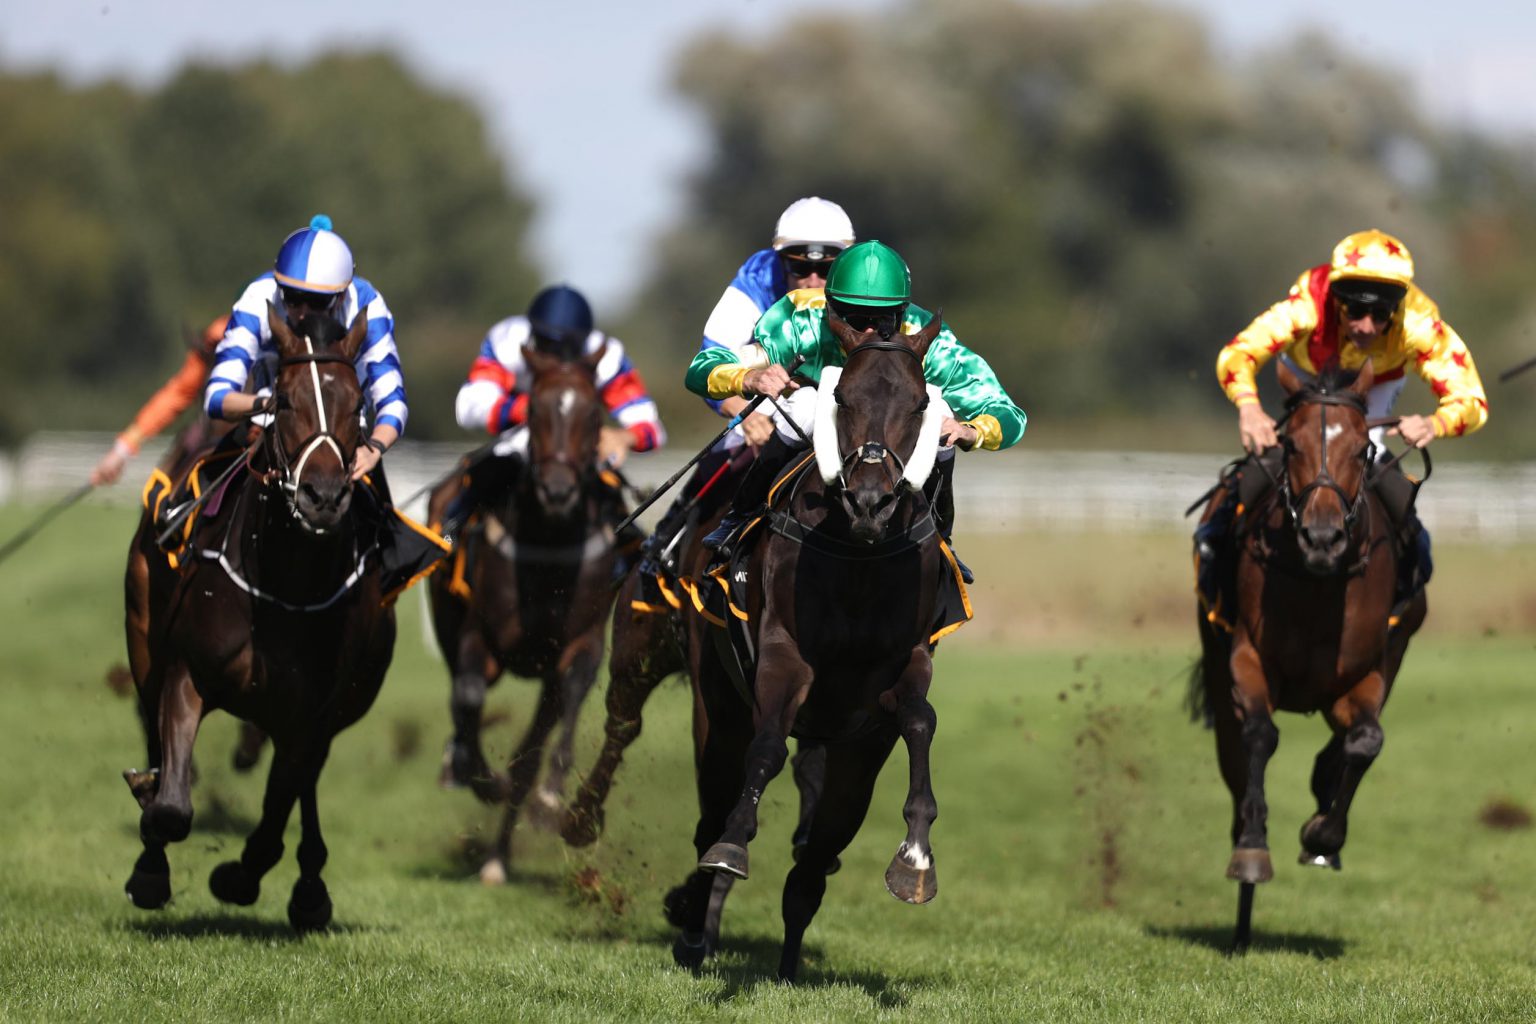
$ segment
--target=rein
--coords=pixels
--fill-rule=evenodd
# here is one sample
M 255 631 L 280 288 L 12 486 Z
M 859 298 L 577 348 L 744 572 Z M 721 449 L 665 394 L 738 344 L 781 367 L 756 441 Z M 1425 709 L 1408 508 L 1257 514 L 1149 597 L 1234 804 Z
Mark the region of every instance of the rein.
M 276 429 L 269 430 L 272 463 L 276 468 L 262 474 L 263 483 L 269 483 L 275 477 L 286 498 L 289 510 L 308 530 L 319 533 L 304 520 L 297 507 L 296 496 L 303 472 L 311 456 L 323 445 L 333 449 L 345 472 L 351 461 L 338 436 L 331 428 L 324 401 L 318 367 L 322 363 L 335 363 L 353 367 L 353 361 L 344 356 L 330 351 L 315 352 L 311 340 L 305 335 L 304 340 L 308 351 L 281 359 L 278 364 L 279 370 L 296 365 L 308 365 L 319 423 L 318 428 L 300 443 L 296 462 L 290 458 L 278 439 Z M 280 392 L 275 395 L 276 409 L 290 408 L 286 395 Z M 354 414 L 361 412 L 364 400 L 361 395 Z

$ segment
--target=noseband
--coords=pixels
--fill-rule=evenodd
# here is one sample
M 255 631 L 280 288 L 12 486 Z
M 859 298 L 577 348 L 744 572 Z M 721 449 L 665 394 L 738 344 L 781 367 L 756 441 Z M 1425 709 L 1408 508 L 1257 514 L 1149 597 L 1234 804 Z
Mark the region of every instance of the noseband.
M 317 363 L 337 363 L 352 366 L 352 360 L 333 352 L 315 352 L 307 336 L 304 341 L 311 351 L 281 359 L 278 364 L 279 370 L 299 364 L 309 364 L 319 425 L 298 447 L 297 459 L 291 459 L 277 437 L 276 428 L 268 431 L 277 480 L 286 498 L 291 512 L 304 523 L 296 505 L 296 497 L 302 474 L 311 455 L 323 445 L 328 446 L 335 452 L 345 472 L 350 464 L 350 458 L 337 434 L 330 428 Z M 291 408 L 286 395 L 280 391 L 276 395 L 276 409 Z M 361 412 L 363 400 L 361 395 L 353 416 Z
M 1299 530 L 1301 514 L 1308 498 L 1315 490 L 1326 489 L 1335 492 L 1344 511 L 1344 531 L 1351 534 L 1365 505 L 1366 489 L 1363 482 L 1352 499 L 1333 478 L 1328 468 L 1328 441 L 1327 418 L 1325 414 L 1320 420 L 1320 470 L 1317 476 L 1297 492 L 1291 491 L 1289 470 L 1283 466 L 1278 483 L 1280 495 L 1288 514 L 1292 527 Z M 1301 407 L 1310 404 L 1340 406 L 1352 409 L 1366 416 L 1365 400 L 1352 392 L 1330 392 L 1299 392 L 1287 402 L 1288 409 L 1282 423 Z M 1298 451 L 1288 434 L 1282 439 L 1285 465 Z M 1367 467 L 1374 456 L 1374 444 L 1368 440 L 1365 455 Z

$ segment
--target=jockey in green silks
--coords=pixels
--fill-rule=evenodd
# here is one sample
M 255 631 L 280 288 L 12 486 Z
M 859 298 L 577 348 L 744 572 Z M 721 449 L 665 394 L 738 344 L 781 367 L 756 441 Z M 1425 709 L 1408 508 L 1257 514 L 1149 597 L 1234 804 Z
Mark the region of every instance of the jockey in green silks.
M 844 365 L 846 357 L 827 320 L 830 315 L 857 331 L 874 331 L 882 339 L 918 333 L 934 315 L 910 302 L 910 273 L 904 260 L 890 247 L 873 240 L 855 244 L 842 252 L 831 267 L 824 292 L 812 289 L 790 292 L 762 315 L 754 330 L 753 342 L 739 350 L 721 347 L 699 351 L 684 377 L 688 390 L 710 399 L 759 394 L 780 395 L 790 384 L 787 366 L 804 357 L 795 374 L 817 383 L 824 367 Z M 941 530 L 947 541 L 953 524 L 952 478 L 955 448 L 1001 450 L 1017 442 L 1026 428 L 1026 415 L 1008 395 L 985 360 L 959 342 L 946 323 L 928 350 L 922 366 L 925 380 L 939 389 L 950 410 L 939 433 L 946 440 L 936 463 L 940 475 L 937 511 Z M 737 492 L 727 517 L 703 542 L 719 551 L 729 538 L 765 501 L 770 485 L 813 429 L 816 388 L 802 387 L 779 400 L 775 414 L 776 434 L 764 447 Z M 786 416 L 801 428 L 799 433 L 784 420 Z

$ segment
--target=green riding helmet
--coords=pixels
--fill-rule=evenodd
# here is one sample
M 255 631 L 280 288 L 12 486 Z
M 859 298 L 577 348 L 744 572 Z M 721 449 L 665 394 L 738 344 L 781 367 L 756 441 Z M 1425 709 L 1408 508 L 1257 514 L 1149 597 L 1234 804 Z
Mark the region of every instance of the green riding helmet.
M 869 240 L 851 246 L 838 255 L 828 274 L 825 290 L 828 299 L 841 306 L 883 307 L 903 306 L 910 301 L 911 283 L 910 272 L 906 263 L 894 249 L 876 240 Z

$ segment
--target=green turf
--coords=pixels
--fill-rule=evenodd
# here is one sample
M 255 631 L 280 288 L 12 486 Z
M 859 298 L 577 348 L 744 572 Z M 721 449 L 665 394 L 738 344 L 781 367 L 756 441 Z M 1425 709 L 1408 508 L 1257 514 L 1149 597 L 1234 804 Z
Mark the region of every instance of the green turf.
M 271 873 L 255 908 L 224 908 L 206 890 L 211 866 L 237 853 L 258 808 L 262 776 L 237 776 L 228 765 L 234 723 L 217 715 L 204 726 L 193 836 L 170 850 L 176 899 L 165 912 L 136 912 L 120 892 L 137 852 L 137 809 L 117 772 L 144 762 L 130 705 L 103 682 L 121 655 L 120 568 L 130 526 L 121 511 L 82 507 L 0 567 L 0 810 L 0 1016 L 7 1020 L 713 1020 L 1496 1021 L 1536 1019 L 1536 964 L 1529 910 L 1536 902 L 1536 832 L 1481 824 L 1491 801 L 1532 805 L 1531 736 L 1536 730 L 1529 548 L 1441 550 L 1429 630 L 1416 642 L 1385 719 L 1386 749 L 1360 790 L 1341 874 L 1295 866 L 1296 830 L 1311 809 L 1305 779 L 1325 731 L 1320 721 L 1284 715 L 1270 789 L 1276 880 L 1258 891 L 1255 949 L 1244 959 L 1225 958 L 1237 891 L 1224 877 L 1228 807 L 1209 734 L 1189 725 L 1179 709 L 1194 644 L 1182 538 L 1021 537 L 965 539 L 961 550 L 981 571 L 980 620 L 945 644 L 938 658 L 934 783 L 942 814 L 933 831 L 941 894 L 927 907 L 906 907 L 885 894 L 881 876 L 903 833 L 904 753 L 893 754 L 866 822 L 810 931 L 800 986 L 773 983 L 794 788 L 784 777 L 769 791 L 749 881 L 737 885 L 726 915 L 724 953 L 698 977 L 673 968 L 659 898 L 690 869 L 692 817 L 687 692 L 679 685 L 660 690 L 610 803 L 608 833 L 593 851 L 568 851 L 547 832 L 520 831 L 512 885 L 489 891 L 473 880 L 475 851 L 494 819 L 467 795 L 434 786 L 446 725 L 446 676 L 422 643 L 418 594 L 406 596 L 395 668 L 372 715 L 338 740 L 320 788 L 337 921 L 328 935 L 294 939 L 283 910 L 297 870 L 290 856 Z M 509 716 L 487 734 L 494 754 L 503 757 L 531 712 L 530 686 L 502 683 L 489 708 Z M 1 508 L 0 540 L 21 526 L 31 509 Z M 590 704 L 581 763 L 590 759 L 599 703 Z

